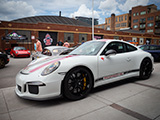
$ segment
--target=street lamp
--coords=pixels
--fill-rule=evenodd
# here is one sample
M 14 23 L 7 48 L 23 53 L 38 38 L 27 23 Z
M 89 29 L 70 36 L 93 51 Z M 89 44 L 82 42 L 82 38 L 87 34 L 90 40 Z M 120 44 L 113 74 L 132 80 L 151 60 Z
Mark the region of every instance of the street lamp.
M 94 0 L 92 0 L 92 40 L 94 40 Z

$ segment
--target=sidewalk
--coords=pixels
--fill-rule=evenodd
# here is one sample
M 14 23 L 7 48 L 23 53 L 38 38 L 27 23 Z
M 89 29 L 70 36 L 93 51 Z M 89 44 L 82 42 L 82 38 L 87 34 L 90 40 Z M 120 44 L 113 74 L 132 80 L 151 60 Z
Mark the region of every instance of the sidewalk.
M 14 92 L 14 87 L 5 88 L 0 90 L 0 120 L 140 120 L 160 120 L 160 82 L 159 78 L 160 78 L 159 72 L 160 70 L 159 65 L 156 69 L 154 73 L 149 80 L 141 81 L 136 81 L 134 82 L 132 78 L 130 83 L 126 81 L 110 84 L 96 88 L 90 94 L 87 98 L 77 101 L 70 101 L 63 98 L 53 99 L 55 100 L 41 101 L 42 102 L 36 101 L 25 100 L 16 96 Z

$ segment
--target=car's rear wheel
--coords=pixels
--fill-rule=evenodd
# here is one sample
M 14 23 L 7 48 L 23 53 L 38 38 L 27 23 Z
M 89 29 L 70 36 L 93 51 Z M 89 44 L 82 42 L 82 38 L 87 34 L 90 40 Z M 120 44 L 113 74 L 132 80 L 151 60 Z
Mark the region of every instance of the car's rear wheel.
M 141 64 L 140 69 L 140 74 L 139 78 L 144 80 L 149 78 L 151 75 L 153 67 L 152 63 L 150 59 L 144 59 Z
M 63 92 L 65 97 L 71 100 L 78 100 L 83 98 L 87 96 L 91 89 L 93 84 L 92 79 L 90 72 L 86 69 L 82 67 L 79 67 L 75 68 L 68 72 L 64 80 Z
M 2 58 L 0 58 L 0 68 L 4 68 L 5 66 L 5 60 Z

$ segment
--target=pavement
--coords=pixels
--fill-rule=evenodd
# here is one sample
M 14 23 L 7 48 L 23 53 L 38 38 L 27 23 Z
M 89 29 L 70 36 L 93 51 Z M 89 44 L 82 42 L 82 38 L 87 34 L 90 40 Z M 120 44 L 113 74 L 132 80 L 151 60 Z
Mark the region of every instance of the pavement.
M 129 79 L 114 83 L 95 88 L 89 95 L 89 96 L 84 99 L 76 101 L 70 101 L 64 98 L 59 98 L 51 100 L 43 101 L 35 101 L 27 100 L 20 98 L 16 95 L 14 91 L 15 87 L 11 87 L 5 88 L 0 89 L 0 120 L 160 120 L 160 73 L 159 75 L 160 67 L 160 63 L 155 65 L 155 69 L 150 79 L 146 80 L 135 80 L 135 78 Z

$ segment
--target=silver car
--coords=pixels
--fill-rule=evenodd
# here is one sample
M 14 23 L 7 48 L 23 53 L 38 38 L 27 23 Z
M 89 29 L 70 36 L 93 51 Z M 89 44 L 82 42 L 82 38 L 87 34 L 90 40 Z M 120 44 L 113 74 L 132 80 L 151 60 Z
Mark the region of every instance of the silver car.
M 47 46 L 49 47 L 45 47 L 41 54 L 36 53 L 38 52 L 33 53 L 32 58 L 32 60 L 34 60 L 38 58 L 46 57 L 51 56 L 56 56 L 60 54 L 64 51 L 68 50 L 70 48 L 68 48 L 61 46 Z

